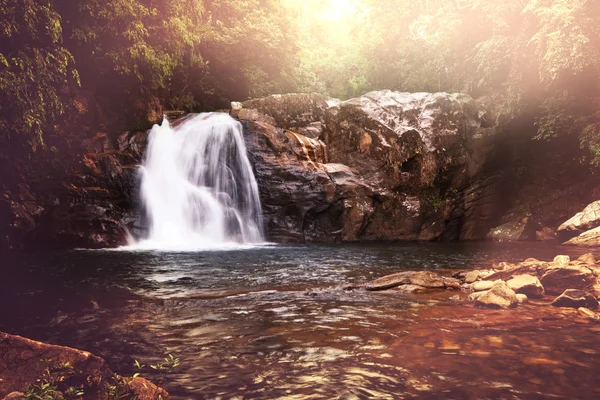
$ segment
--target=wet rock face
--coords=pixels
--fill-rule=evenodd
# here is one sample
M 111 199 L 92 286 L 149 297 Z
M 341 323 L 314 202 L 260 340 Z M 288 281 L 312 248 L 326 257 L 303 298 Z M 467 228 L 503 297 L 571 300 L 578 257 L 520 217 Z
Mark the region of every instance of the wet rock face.
M 344 209 L 343 202 L 336 197 L 336 186 L 323 166 L 325 160 L 324 143 L 302 137 L 298 134 L 258 121 L 245 121 L 244 131 L 248 153 L 253 166 L 259 188 L 265 221 L 265 229 L 269 239 L 281 242 L 298 242 L 314 240 L 325 241 L 336 239 L 327 233 L 339 231 L 341 227 L 340 220 Z
M 50 368 L 54 375 L 64 378 L 56 381 L 57 390 L 61 393 L 71 387 L 80 387 L 84 394 L 83 398 L 95 400 L 105 399 L 108 386 L 119 381 L 119 376 L 110 371 L 104 360 L 87 352 L 67 347 L 51 345 L 0 332 L 0 398 L 25 398 L 14 393 L 24 393 L 34 385 L 41 385 L 47 379 L 46 368 Z M 138 377 L 119 387 L 124 396 L 141 400 L 169 399 L 168 393 L 145 379 Z M 67 362 L 70 368 L 63 367 Z M 58 394 L 56 398 L 64 398 Z
M 470 148 L 475 135 L 484 136 L 490 131 L 482 128 L 477 105 L 470 97 L 458 94 L 414 94 L 380 91 L 341 103 L 316 95 L 282 95 L 232 104 L 232 114 L 245 123 L 247 148 L 257 176 L 265 217 L 266 232 L 272 241 L 436 240 L 445 236 L 456 238 L 463 226 L 469 227 L 467 214 L 475 208 L 470 204 L 482 191 L 468 198 L 459 191 L 471 185 L 470 178 L 479 171 L 483 161 L 470 154 L 482 155 Z M 477 233 L 468 233 L 468 239 L 483 238 L 487 230 L 477 228 Z
M 255 99 L 247 101 L 242 104 L 242 114 L 236 112 L 234 116 L 243 119 L 249 119 L 243 110 L 255 110 L 271 118 L 275 124 L 279 127 L 296 131 L 308 137 L 317 138 L 321 135 L 322 127 L 321 123 L 324 119 L 326 111 L 333 106 L 339 104 L 339 100 L 329 98 L 323 95 L 314 93 L 310 94 L 298 93 L 275 95 L 264 98 Z
M 14 246 L 64 248 L 83 247 L 87 248 L 114 247 L 126 243 L 127 230 L 132 229 L 137 217 L 135 208 L 137 185 L 137 164 L 143 151 L 138 141 L 142 135 L 137 134 L 135 140 L 121 144 L 122 150 L 117 150 L 103 134 L 94 137 L 85 143 L 88 148 L 76 169 L 68 170 L 65 176 L 56 177 L 51 181 L 36 184 L 36 189 L 27 184 L 20 184 L 17 190 L 4 192 L 0 201 L 0 213 L 4 209 L 6 220 L 11 230 L 8 233 Z
M 440 169 L 466 165 L 466 142 L 479 130 L 478 108 L 475 102 L 468 96 L 459 94 L 437 93 L 400 93 L 388 91 L 371 92 L 358 98 L 341 103 L 334 112 L 329 112 L 326 116 L 325 141 L 329 147 L 331 161 L 342 163 L 357 169 L 366 178 L 382 184 L 390 189 L 409 184 L 408 180 L 423 186 L 432 184 Z

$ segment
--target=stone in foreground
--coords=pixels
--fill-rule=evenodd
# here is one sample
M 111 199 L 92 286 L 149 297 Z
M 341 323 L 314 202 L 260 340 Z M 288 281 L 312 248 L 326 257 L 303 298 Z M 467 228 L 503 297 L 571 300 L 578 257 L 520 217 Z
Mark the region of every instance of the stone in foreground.
M 543 297 L 545 293 L 544 288 L 538 278 L 530 275 L 525 274 L 516 276 L 507 282 L 508 287 L 515 291 L 515 293 L 519 294 L 523 294 L 530 298 Z
M 87 352 L 71 348 L 47 344 L 0 332 L 0 399 L 14 392 L 26 392 L 31 386 L 43 383 L 46 368 L 69 365 L 69 379 L 59 383 L 58 390 L 62 391 L 66 390 L 71 386 L 81 386 L 84 393 L 83 398 L 94 400 L 106 399 L 107 386 L 119 381 L 120 377 L 110 371 L 104 360 Z M 122 393 L 139 400 L 167 400 L 169 396 L 167 392 L 142 378 L 137 377 L 121 386 Z
M 495 283 L 493 287 L 489 291 L 475 299 L 475 305 L 477 306 L 489 308 L 508 308 L 516 306 L 518 302 L 515 292 L 507 286 L 505 282 L 501 281 Z
M 585 307 L 590 309 L 594 309 L 598 307 L 598 303 L 597 299 L 593 296 L 581 290 L 573 289 L 567 289 L 551 303 L 553 305 L 551 306 L 560 307 L 578 308 Z

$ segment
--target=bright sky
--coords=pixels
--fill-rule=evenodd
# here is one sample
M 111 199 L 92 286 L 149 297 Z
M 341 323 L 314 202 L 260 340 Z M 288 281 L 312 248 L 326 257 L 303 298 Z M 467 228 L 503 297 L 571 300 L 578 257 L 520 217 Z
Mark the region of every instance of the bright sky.
M 342 22 L 344 19 L 359 18 L 369 10 L 364 7 L 364 5 L 361 0 L 283 0 L 284 4 L 291 8 L 303 9 L 312 16 L 333 22 Z
M 317 13 L 318 16 L 331 21 L 339 21 L 346 18 L 353 18 L 358 17 L 366 11 L 360 0 L 326 0 L 327 5 L 321 14 Z

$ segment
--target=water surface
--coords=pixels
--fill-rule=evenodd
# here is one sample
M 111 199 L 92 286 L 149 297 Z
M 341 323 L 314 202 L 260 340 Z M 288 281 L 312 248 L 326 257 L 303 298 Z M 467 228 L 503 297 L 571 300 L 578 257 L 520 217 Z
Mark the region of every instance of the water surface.
M 355 245 L 265 246 L 229 251 L 171 253 L 144 251 L 78 251 L 22 255 L 6 260 L 0 296 L 0 330 L 58 344 L 85 349 L 105 358 L 114 372 L 134 374 L 133 361 L 152 362 L 169 352 L 182 359 L 179 369 L 165 377 L 147 372 L 142 375 L 159 382 L 177 399 L 208 399 L 277 398 L 300 399 L 365 398 L 391 399 L 404 398 L 520 398 L 598 398 L 600 359 L 600 325 L 578 318 L 573 311 L 548 308 L 548 299 L 507 311 L 480 310 L 451 298 L 456 292 L 405 295 L 392 291 L 375 293 L 343 289 L 347 286 L 406 269 L 441 270 L 484 268 L 496 261 L 517 261 L 530 257 L 549 259 L 560 253 L 580 254 L 582 250 L 557 248 L 546 245 L 436 244 L 399 244 Z

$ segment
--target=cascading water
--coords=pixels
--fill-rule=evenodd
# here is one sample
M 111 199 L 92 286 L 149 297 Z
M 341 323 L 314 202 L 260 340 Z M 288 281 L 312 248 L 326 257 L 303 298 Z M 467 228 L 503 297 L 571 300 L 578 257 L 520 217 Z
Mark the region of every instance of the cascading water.
M 263 241 L 260 203 L 257 183 L 247 156 L 240 123 L 222 112 L 194 115 L 172 128 L 166 117 L 161 125 L 156 125 L 152 128 L 141 173 L 141 197 L 148 219 L 148 238 L 133 246 L 144 248 L 183 249 L 200 249 L 228 247 L 232 244 L 244 244 L 259 243 Z

